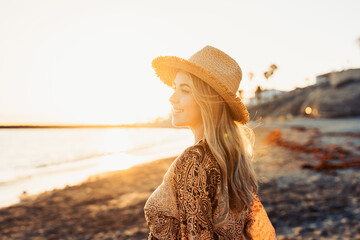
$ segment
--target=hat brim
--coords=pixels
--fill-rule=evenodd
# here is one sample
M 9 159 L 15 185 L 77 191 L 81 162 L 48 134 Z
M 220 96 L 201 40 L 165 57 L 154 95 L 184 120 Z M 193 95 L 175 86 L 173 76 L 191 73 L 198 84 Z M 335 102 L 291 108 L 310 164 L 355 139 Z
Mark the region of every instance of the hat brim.
M 170 87 L 173 87 L 174 80 L 178 71 L 181 70 L 188 72 L 196 76 L 211 86 L 223 98 L 230 108 L 231 114 L 235 121 L 239 122 L 244 125 L 249 121 L 249 114 L 245 106 L 240 99 L 233 93 L 221 82 L 209 71 L 185 59 L 180 58 L 175 56 L 162 56 L 155 58 L 152 62 L 152 66 L 160 80 Z

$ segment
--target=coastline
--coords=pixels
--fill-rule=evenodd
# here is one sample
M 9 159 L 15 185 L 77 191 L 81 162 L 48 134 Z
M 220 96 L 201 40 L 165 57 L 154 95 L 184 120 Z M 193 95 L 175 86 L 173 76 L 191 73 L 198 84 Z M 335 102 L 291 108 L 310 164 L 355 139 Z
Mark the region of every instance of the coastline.
M 1 147 L 5 148 L 0 155 L 1 162 L 0 175 L 0 208 L 19 202 L 19 196 L 33 195 L 56 188 L 63 188 L 67 185 L 75 185 L 85 180 L 92 175 L 108 171 L 122 170 L 141 163 L 177 155 L 192 141 L 192 135 L 189 129 L 161 129 L 148 128 L 138 129 L 131 129 L 19 129 L 2 131 L 0 137 L 5 138 L 10 137 L 14 139 Z
M 318 153 L 302 152 L 281 144 L 272 138 L 275 130 L 280 131 L 283 142 L 294 143 L 304 147 L 310 138 L 316 146 L 328 147 L 337 143 L 339 148 L 353 149 L 353 156 L 358 157 L 359 137 L 356 135 L 332 136 L 328 134 L 339 128 L 340 124 L 334 124 L 329 120 L 322 120 L 321 126 L 314 126 L 310 124 L 312 120 L 299 120 L 283 122 L 274 121 L 255 124 L 254 130 L 256 138 L 254 153 L 255 157 L 254 166 L 260 182 L 259 196 L 276 230 L 278 239 L 339 239 L 355 239 L 360 238 L 360 228 L 357 223 L 360 216 L 360 189 L 356 180 L 360 178 L 360 168 L 354 168 L 314 169 L 304 168 L 303 163 L 315 163 L 319 161 Z M 35 196 L 24 197 L 20 203 L 0 209 L 0 235 L 5 239 L 91 239 L 145 239 L 148 233 L 148 228 L 145 222 L 143 207 L 147 199 L 150 195 L 162 181 L 163 176 L 175 157 L 170 157 L 134 166 L 128 169 L 94 175 L 81 184 L 45 192 Z M 343 133 L 354 133 L 358 132 L 357 128 L 350 128 L 347 132 L 339 131 Z M 314 127 L 319 129 L 318 134 L 314 135 Z M 334 139 L 341 142 L 332 143 Z M 327 127 L 326 131 L 322 130 Z

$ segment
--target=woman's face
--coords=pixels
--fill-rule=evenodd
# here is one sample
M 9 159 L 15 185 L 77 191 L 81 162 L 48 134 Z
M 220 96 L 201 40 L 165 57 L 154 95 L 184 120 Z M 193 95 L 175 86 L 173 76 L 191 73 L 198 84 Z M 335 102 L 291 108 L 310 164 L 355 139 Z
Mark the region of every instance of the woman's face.
M 192 85 L 192 80 L 190 76 L 184 72 L 181 71 L 177 73 L 174 82 L 174 92 L 169 100 L 173 107 L 173 113 L 172 124 L 175 126 L 188 126 L 191 128 L 196 128 L 202 125 L 202 119 L 199 105 L 196 102 L 193 96 L 192 92 L 191 83 Z

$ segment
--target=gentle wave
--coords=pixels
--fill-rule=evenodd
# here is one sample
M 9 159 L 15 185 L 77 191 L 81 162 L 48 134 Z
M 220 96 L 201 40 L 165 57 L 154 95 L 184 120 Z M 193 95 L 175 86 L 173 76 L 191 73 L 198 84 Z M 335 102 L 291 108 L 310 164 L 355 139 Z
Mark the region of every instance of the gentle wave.
M 93 154 L 85 156 L 78 157 L 71 160 L 47 163 L 42 166 L 34 166 L 34 168 L 24 169 L 15 169 L 12 171 L 0 171 L 0 185 L 9 184 L 15 183 L 19 181 L 23 181 L 39 175 L 43 175 L 62 172 L 69 171 L 76 169 L 84 168 L 93 166 L 95 164 L 91 159 L 102 157 L 110 155 L 115 153 L 101 153 L 97 154 Z

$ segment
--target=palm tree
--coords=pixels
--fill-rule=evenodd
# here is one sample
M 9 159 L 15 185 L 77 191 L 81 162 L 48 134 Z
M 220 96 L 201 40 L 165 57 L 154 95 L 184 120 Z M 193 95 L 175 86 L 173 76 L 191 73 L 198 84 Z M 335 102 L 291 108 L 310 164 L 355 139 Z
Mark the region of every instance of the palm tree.
M 264 75 L 267 80 L 272 76 L 273 76 L 273 75 L 275 71 L 276 70 L 278 69 L 277 65 L 273 64 L 270 65 L 268 70 L 264 72 Z
M 260 101 L 261 103 L 261 94 L 263 90 L 262 89 L 260 86 L 257 86 L 257 88 L 255 92 L 255 96 L 259 103 Z

